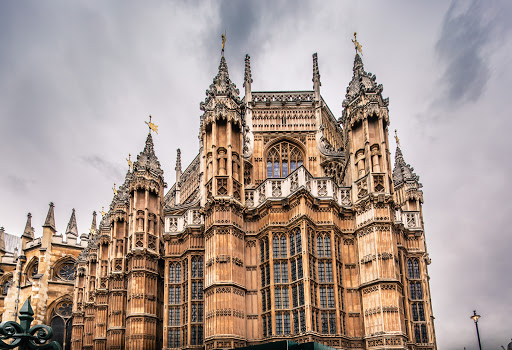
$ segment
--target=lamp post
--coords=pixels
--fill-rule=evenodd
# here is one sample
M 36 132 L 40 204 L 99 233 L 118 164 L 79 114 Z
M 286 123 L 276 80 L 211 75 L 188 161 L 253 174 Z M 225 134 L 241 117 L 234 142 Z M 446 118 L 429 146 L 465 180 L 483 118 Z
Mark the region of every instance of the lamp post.
M 17 298 L 15 301 L 15 309 L 14 322 L 16 322 L 18 314 L 18 310 L 19 298 L 21 286 L 22 267 L 24 263 L 27 259 L 25 255 L 20 255 L 18 258 L 19 265 L 18 270 L 18 277 L 17 294 Z
M 470 317 L 475 323 L 477 335 L 478 341 L 479 349 L 482 350 L 479 333 L 478 325 L 478 321 L 481 316 L 476 313 L 476 310 L 474 310 L 474 315 L 473 315 Z

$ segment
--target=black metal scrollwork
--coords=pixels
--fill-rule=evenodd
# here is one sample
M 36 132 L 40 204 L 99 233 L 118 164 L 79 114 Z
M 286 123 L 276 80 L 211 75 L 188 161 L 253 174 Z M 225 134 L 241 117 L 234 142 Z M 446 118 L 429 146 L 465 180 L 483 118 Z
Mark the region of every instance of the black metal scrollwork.
M 0 349 L 13 349 L 18 347 L 19 350 L 32 349 L 45 349 L 62 350 L 60 344 L 55 341 L 47 342 L 52 338 L 53 332 L 51 327 L 44 325 L 38 325 L 31 327 L 30 326 L 33 320 L 34 313 L 29 300 L 27 300 L 22 307 L 19 316 L 20 322 L 19 324 L 13 321 L 9 321 L 0 323 Z

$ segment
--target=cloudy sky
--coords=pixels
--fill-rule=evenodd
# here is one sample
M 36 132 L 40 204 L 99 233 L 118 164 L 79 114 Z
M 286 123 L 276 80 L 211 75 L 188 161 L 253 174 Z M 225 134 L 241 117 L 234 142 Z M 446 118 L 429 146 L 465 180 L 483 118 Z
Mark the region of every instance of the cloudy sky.
M 36 235 L 40 234 L 50 200 L 55 203 L 57 228 L 62 234 L 75 207 L 80 233 L 89 229 L 92 211 L 110 205 L 113 184 L 123 182 L 128 154 L 136 155 L 143 149 L 147 128 L 144 123 L 150 113 L 160 128 L 154 144 L 169 186 L 173 183 L 176 148 L 181 148 L 185 167 L 198 152 L 199 104 L 217 69 L 220 56 L 220 33 L 227 32 L 226 56 L 232 80 L 242 89 L 244 54 L 252 55 L 253 90 L 312 90 L 312 54 L 318 51 L 323 97 L 337 117 L 341 116 L 341 105 L 352 71 L 354 52 L 351 37 L 355 30 L 363 47 L 365 69 L 377 75 L 377 82 L 384 84 L 384 96 L 390 97 L 391 130 L 398 129 L 404 157 L 415 169 L 424 184 L 426 236 L 432 263 L 429 268 L 437 337 L 439 349 L 477 349 L 474 325 L 469 318 L 475 308 L 482 316 L 479 325 L 485 349 L 498 349 L 512 338 L 512 233 L 510 227 L 512 188 L 506 179 L 511 177 L 512 121 L 509 107 L 512 55 L 512 3 L 504 1 L 362 2 L 316 1 L 109 1 L 0 1 L 0 224 L 10 233 L 21 235 L 28 211 L 32 213 Z

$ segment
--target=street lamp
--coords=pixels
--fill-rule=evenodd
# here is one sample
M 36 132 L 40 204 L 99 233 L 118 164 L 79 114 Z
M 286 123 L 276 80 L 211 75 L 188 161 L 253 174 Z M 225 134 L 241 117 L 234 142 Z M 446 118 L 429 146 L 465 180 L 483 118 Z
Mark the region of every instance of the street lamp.
M 478 321 L 481 316 L 476 313 L 476 310 L 474 310 L 474 314 L 470 317 L 475 323 L 477 335 L 479 347 L 480 350 L 482 350 L 479 333 L 478 325 Z
M 17 294 L 17 298 L 15 302 L 15 309 L 14 322 L 16 322 L 18 314 L 19 295 L 20 295 L 21 284 L 22 268 L 27 259 L 25 255 L 20 255 L 18 258 L 19 267 L 18 270 L 18 279 Z

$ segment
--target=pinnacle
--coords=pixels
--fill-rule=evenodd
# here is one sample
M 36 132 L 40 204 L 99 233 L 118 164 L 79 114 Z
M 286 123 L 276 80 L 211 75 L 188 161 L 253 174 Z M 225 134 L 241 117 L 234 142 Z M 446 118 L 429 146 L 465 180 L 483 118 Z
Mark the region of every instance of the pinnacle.
M 76 220 L 75 210 L 73 207 L 71 216 L 66 229 L 66 235 L 71 235 L 77 237 L 78 235 L 77 223 Z
M 158 159 L 155 154 L 153 139 L 150 131 L 147 137 L 145 144 L 144 150 L 137 156 L 137 160 L 134 164 L 134 171 L 141 171 L 148 170 L 161 177 L 164 174 L 160 166 Z M 126 177 L 129 178 L 129 172 Z
M 318 62 L 318 57 L 317 53 L 314 53 L 313 56 L 313 82 L 317 81 L 320 82 L 320 76 Z
M 23 236 L 31 238 L 33 238 L 33 231 L 34 231 L 31 224 L 31 220 L 32 216 L 31 213 L 28 213 L 27 216 L 27 220 L 25 228 L 23 234 Z
M 91 230 L 97 231 L 95 230 L 97 230 L 96 219 L 97 214 L 96 211 L 93 211 L 92 215 L 93 215 L 91 226 Z
M 235 84 L 230 80 L 229 75 L 228 68 L 226 60 L 223 55 L 220 60 L 218 71 L 217 75 L 214 77 L 213 82 L 206 91 L 206 98 L 204 102 L 201 102 L 200 107 L 201 110 L 205 110 L 211 100 L 218 96 L 226 96 L 230 98 L 240 105 L 241 101 L 239 95 L 239 89 L 237 89 Z
M 396 189 L 406 182 L 415 182 L 419 188 L 423 187 L 419 180 L 419 176 L 414 172 L 414 168 L 405 162 L 400 146 L 397 145 L 397 148 L 395 154 L 395 163 L 393 171 L 393 182 Z
M 245 66 L 244 79 L 244 83 L 251 83 L 253 82 L 252 77 L 250 62 L 250 56 L 247 54 L 246 53 L 245 60 Z
M 49 208 L 46 219 L 43 225 L 43 227 L 47 227 L 53 229 L 53 231 L 56 231 L 55 223 L 54 210 L 54 206 L 53 202 L 50 202 L 49 207 Z

